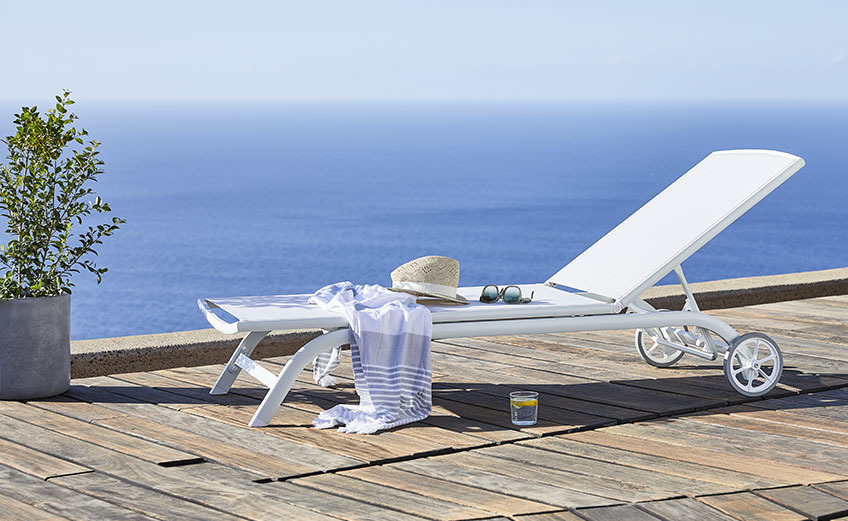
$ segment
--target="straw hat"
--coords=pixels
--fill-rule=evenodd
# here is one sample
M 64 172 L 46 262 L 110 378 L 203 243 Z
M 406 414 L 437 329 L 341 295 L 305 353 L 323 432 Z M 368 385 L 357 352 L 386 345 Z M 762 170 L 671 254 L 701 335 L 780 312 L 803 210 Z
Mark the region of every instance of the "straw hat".
M 468 304 L 467 300 L 456 293 L 459 279 L 459 262 L 451 258 L 439 256 L 425 256 L 410 261 L 398 267 L 391 273 L 392 287 L 387 289 L 394 291 L 400 291 L 423 297 L 430 297 L 461 304 Z

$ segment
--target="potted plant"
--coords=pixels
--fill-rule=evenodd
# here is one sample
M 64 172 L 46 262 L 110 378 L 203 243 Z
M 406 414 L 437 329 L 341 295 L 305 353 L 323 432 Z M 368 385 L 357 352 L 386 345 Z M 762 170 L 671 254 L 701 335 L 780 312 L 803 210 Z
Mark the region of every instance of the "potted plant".
M 67 110 L 74 103 L 66 90 L 61 96 L 56 96 L 56 105 L 42 116 L 35 107 L 25 107 L 15 117 L 15 134 L 1 141 L 8 147 L 7 164 L 0 164 L 0 224 L 5 225 L 5 232 L 0 238 L 0 399 L 34 399 L 63 393 L 70 384 L 70 311 L 71 275 L 82 270 L 95 274 L 99 283 L 106 268 L 98 267 L 91 258 L 103 237 L 112 235 L 125 220 L 113 217 L 107 224 L 95 223 L 96 214 L 110 213 L 110 207 L 95 194 L 90 185 L 103 172 L 98 150 L 99 142 L 92 140 L 84 142 L 88 132 L 73 127 L 76 116 Z

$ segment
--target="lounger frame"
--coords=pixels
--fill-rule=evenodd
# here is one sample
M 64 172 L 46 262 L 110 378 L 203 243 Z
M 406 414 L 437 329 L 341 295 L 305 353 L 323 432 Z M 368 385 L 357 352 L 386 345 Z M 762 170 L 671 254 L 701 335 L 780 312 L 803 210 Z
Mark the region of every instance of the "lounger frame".
M 513 316 L 477 315 L 471 320 L 434 315 L 432 339 L 608 330 L 633 329 L 649 334 L 653 343 L 672 349 L 680 356 L 685 353 L 713 361 L 723 354 L 725 374 L 736 391 L 748 396 L 762 396 L 776 385 L 783 368 L 782 356 L 774 340 L 758 333 L 740 334 L 722 320 L 700 312 L 682 269 L 682 262 L 801 168 L 804 164 L 803 159 L 782 152 L 759 150 L 715 151 L 549 279 L 545 284 L 554 287 L 566 285 L 584 290 L 580 295 L 596 302 L 587 307 L 576 306 L 570 316 L 566 308 L 560 307 L 554 316 L 544 314 L 544 307 L 537 316 L 515 316 L 516 311 L 534 313 L 533 308 L 510 306 Z M 268 425 L 300 373 L 322 352 L 349 343 L 350 330 L 336 316 L 314 321 L 307 319 L 310 327 L 326 327 L 322 334 L 298 349 L 277 376 L 249 358 L 258 343 L 273 329 L 284 327 L 282 317 L 256 322 L 227 322 L 213 312 L 215 300 L 199 299 L 197 304 L 211 325 L 223 332 L 247 331 L 212 389 L 210 394 L 226 394 L 242 370 L 270 389 L 249 424 L 255 427 Z M 671 271 L 676 274 L 686 296 L 685 306 L 679 311 L 655 310 L 639 297 Z M 679 231 L 666 225 L 667 236 L 645 237 L 644 229 L 664 215 L 692 215 L 691 206 L 696 203 L 701 211 Z M 648 258 L 622 259 L 622 252 L 637 251 L 640 239 L 657 244 Z M 640 347 L 637 332 L 637 347 L 646 362 L 657 365 Z M 734 184 L 745 187 L 737 195 L 727 191 Z M 755 378 L 764 379 L 764 385 L 752 386 Z M 720 200 L 724 205 L 713 208 L 711 199 Z M 769 354 L 761 359 L 757 358 L 760 349 Z M 605 278 L 605 271 L 619 276 Z
M 680 344 L 672 344 L 674 348 L 710 360 L 727 351 L 727 347 L 740 336 L 733 328 L 720 319 L 697 311 L 697 305 L 680 267 L 675 268 L 687 297 L 686 311 L 657 311 L 641 300 L 632 303 L 627 313 L 608 314 L 584 316 L 460 322 L 434 323 L 432 329 L 432 340 L 452 338 L 590 331 L 679 327 L 683 324 L 701 328 L 710 342 L 708 350 L 699 350 Z M 249 358 L 256 346 L 271 331 L 250 331 L 241 341 L 210 392 L 214 395 L 226 394 L 240 373 L 244 371 L 269 389 L 249 423 L 253 427 L 267 426 L 291 389 L 299 374 L 311 364 L 316 356 L 335 347 L 349 343 L 349 327 L 326 331 L 303 346 L 291 357 L 279 374 L 275 375 Z M 208 301 L 200 298 L 197 305 L 211 323 L 221 319 L 214 314 Z M 709 332 L 718 336 L 717 340 Z

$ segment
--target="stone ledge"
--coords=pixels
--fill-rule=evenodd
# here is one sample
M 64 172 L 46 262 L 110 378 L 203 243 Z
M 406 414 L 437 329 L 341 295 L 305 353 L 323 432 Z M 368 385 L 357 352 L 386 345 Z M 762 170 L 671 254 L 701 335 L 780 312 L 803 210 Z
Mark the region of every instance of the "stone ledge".
M 211 329 L 76 341 L 71 342 L 72 377 L 77 378 L 224 363 L 228 360 L 244 334 L 226 335 Z M 692 289 L 702 310 L 729 308 L 826 296 L 848 294 L 848 268 L 768 276 L 731 279 L 691 284 Z M 258 358 L 290 355 L 320 333 L 316 330 L 288 330 L 269 334 L 256 348 L 254 356 Z M 645 300 L 658 309 L 681 309 L 684 301 L 683 292 L 679 285 L 658 286 L 646 292 Z

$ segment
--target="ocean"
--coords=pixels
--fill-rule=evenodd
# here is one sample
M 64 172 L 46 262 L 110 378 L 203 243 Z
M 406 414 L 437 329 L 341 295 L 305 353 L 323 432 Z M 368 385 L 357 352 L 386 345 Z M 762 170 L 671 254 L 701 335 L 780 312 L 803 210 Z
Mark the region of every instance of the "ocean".
M 99 249 L 98 264 L 110 267 L 99 286 L 87 273 L 77 274 L 72 299 L 72 340 L 209 328 L 196 306 L 197 298 L 285 293 L 308 293 L 337 280 L 390 285 L 389 273 L 399 264 L 430 253 L 459 259 L 461 285 L 542 282 L 713 150 L 740 148 L 776 149 L 802 156 L 808 165 L 683 264 L 690 282 L 848 266 L 848 104 L 801 102 L 686 102 L 321 104 L 81 102 L 73 106 L 91 137 L 101 141 L 105 172 L 96 188 L 126 224 Z M 0 131 L 6 137 L 18 106 L 0 102 Z M 621 252 L 621 263 L 641 252 Z

